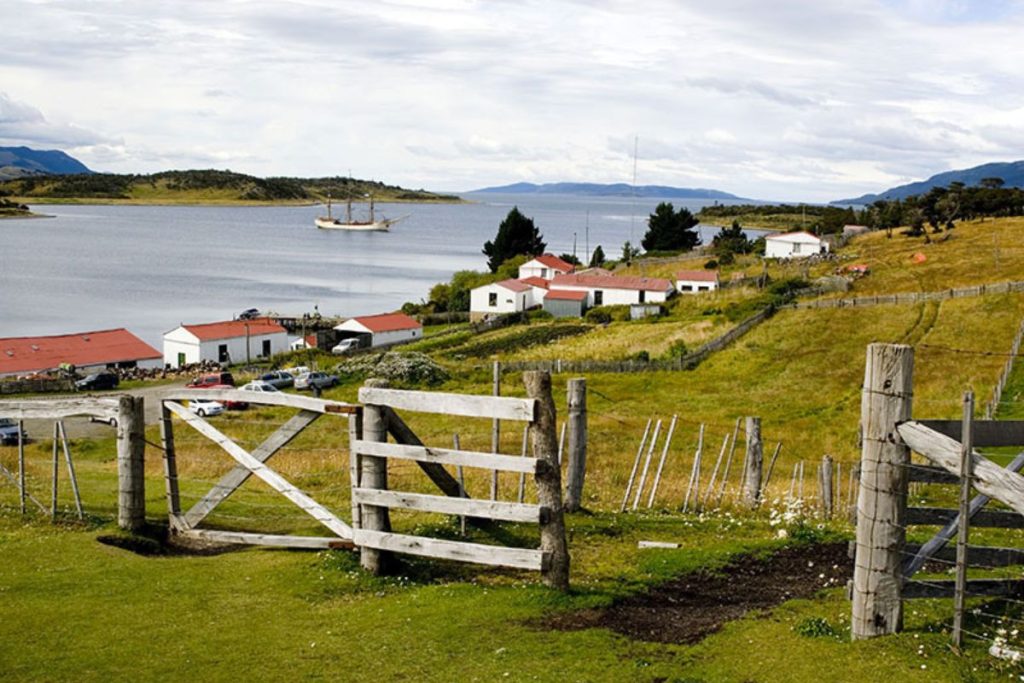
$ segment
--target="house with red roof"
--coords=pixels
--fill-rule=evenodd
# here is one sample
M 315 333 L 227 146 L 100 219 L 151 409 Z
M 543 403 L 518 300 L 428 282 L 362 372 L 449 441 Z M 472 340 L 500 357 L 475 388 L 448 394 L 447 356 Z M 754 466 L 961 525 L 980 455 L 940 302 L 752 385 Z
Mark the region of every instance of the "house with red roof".
M 413 341 L 422 337 L 423 332 L 421 323 L 402 313 L 383 314 L 354 317 L 333 328 L 338 332 L 339 340 L 351 338 L 359 338 L 364 340 L 363 347 L 383 347 Z
M 204 361 L 209 361 L 226 364 L 248 362 L 258 358 L 266 358 L 288 350 L 289 343 L 286 329 L 270 318 L 258 318 L 249 320 L 234 320 L 201 324 L 182 324 L 163 335 L 163 361 L 174 368 Z
M 557 275 L 570 273 L 574 271 L 575 266 L 552 254 L 542 254 L 521 265 L 518 272 L 518 276 L 520 280 L 533 277 L 537 277 L 546 280 L 551 280 Z
M 64 364 L 70 364 L 81 370 L 89 372 L 111 368 L 127 368 L 136 367 L 150 369 L 164 367 L 160 352 L 124 328 L 59 335 L 0 338 L 0 376 L 19 376 L 52 371 Z
M 551 290 L 563 290 L 587 293 L 587 308 L 596 306 L 659 303 L 666 301 L 675 291 L 672 281 L 660 278 L 632 277 L 609 275 L 594 275 L 566 274 L 556 276 L 551 283 Z
M 828 253 L 829 249 L 828 243 L 814 235 L 804 231 L 770 234 L 765 237 L 765 258 L 803 258 L 818 254 Z
M 524 311 L 539 304 L 546 288 L 540 285 L 541 281 L 548 283 L 542 278 L 531 276 L 528 282 L 521 279 L 509 279 L 475 288 L 470 291 L 470 320 L 475 322 L 490 316 L 520 312 Z
M 690 294 L 694 293 L 715 291 L 719 289 L 720 285 L 719 274 L 717 270 L 685 270 L 676 272 L 676 288 L 678 292 Z

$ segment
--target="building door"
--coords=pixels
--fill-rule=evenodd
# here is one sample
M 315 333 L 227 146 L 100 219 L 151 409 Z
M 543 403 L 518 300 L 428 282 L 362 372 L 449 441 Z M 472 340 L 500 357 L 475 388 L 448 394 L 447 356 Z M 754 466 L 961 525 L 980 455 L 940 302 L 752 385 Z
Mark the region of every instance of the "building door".
M 269 357 L 271 354 L 271 341 L 268 339 L 262 341 L 262 355 L 265 357 Z
M 593 294 L 594 300 L 594 305 L 599 306 L 603 305 L 603 290 L 595 290 Z
M 186 364 L 186 354 L 183 352 L 178 352 L 177 357 L 177 367 L 184 367 Z
M 228 345 L 226 344 L 220 344 L 218 347 L 218 362 L 223 363 L 229 362 Z
M 639 303 L 645 303 L 645 291 L 640 289 L 639 294 L 639 300 L 638 298 Z

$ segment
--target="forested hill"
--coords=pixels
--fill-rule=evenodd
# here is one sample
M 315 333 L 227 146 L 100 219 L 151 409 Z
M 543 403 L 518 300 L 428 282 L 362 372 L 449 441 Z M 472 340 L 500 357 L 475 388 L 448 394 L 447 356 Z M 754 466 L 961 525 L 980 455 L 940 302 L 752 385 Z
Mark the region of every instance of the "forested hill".
M 502 186 L 488 187 L 472 191 L 482 193 L 537 194 L 551 194 L 589 196 L 601 196 L 673 198 L 687 199 L 688 198 L 734 200 L 741 198 L 719 190 L 699 188 L 683 188 L 654 185 L 633 186 L 625 183 L 609 184 L 563 182 L 539 184 L 521 182 Z
M 348 197 L 359 200 L 371 195 L 378 201 L 435 201 L 450 202 L 461 201 L 458 197 L 419 190 L 411 190 L 380 182 L 339 177 L 310 179 L 285 177 L 263 178 L 222 170 L 184 170 L 143 175 L 94 173 L 56 176 L 29 176 L 0 182 L 0 195 L 26 199 L 74 200 L 145 203 L 320 202 L 330 195 L 339 202 Z
M 85 165 L 62 151 L 56 150 L 36 150 L 22 146 L 17 147 L 0 147 L 0 180 L 30 175 L 71 174 L 86 174 L 92 172 Z
M 982 185 L 984 181 L 1003 181 L 999 186 L 1010 188 L 1024 188 L 1024 161 L 990 163 L 966 169 L 949 171 L 937 174 L 926 180 L 894 187 L 877 194 L 867 194 L 854 198 L 837 200 L 830 203 L 844 205 L 868 205 L 880 200 L 901 200 L 912 196 L 925 194 L 934 187 L 946 187 L 953 183 L 962 183 L 969 187 Z

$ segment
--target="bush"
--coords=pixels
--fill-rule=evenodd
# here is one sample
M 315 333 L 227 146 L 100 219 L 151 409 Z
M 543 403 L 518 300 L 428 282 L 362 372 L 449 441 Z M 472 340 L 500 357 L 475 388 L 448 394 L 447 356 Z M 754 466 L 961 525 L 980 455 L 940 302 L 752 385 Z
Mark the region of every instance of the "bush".
M 447 372 L 427 355 L 415 352 L 411 353 L 386 352 L 381 354 L 363 355 L 338 364 L 334 369 L 339 376 L 354 377 L 370 377 L 386 379 L 392 382 L 417 385 L 423 384 L 433 386 L 447 381 L 450 377 Z
M 554 315 L 548 311 L 541 309 L 534 309 L 527 312 L 527 319 L 530 321 L 548 321 L 554 319 Z
M 650 362 L 650 353 L 646 350 L 641 350 L 628 357 L 628 360 L 643 362 Z
M 666 357 L 669 359 L 677 359 L 685 357 L 690 352 L 684 340 L 678 339 L 671 343 L 666 353 Z
M 604 307 L 597 307 L 587 311 L 584 317 L 585 321 L 594 324 L 609 324 L 612 320 L 611 312 Z
M 716 269 L 719 265 L 719 261 L 712 259 L 704 263 L 703 268 L 711 270 L 712 269 Z

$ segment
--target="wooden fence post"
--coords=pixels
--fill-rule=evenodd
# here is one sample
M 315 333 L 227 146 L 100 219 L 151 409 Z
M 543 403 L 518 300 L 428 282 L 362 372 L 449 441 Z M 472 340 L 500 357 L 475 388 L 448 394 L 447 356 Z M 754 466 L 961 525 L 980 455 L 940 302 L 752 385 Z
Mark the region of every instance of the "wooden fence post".
M 963 620 L 965 604 L 967 560 L 970 518 L 969 512 L 972 469 L 974 397 L 972 390 L 965 393 L 963 400 L 963 419 L 961 433 L 960 482 L 959 503 L 959 524 L 956 552 L 956 569 L 954 603 L 954 618 L 952 632 L 952 645 L 959 650 L 963 642 Z
M 831 455 L 825 455 L 822 462 L 821 469 L 821 478 L 822 508 L 825 519 L 831 519 L 833 512 L 833 461 Z
M 857 499 L 856 549 L 852 599 L 851 635 L 854 640 L 901 631 L 903 617 L 901 591 L 908 476 L 910 453 L 896 432 L 896 424 L 911 418 L 914 350 L 908 345 L 872 344 L 868 346 L 862 399 L 862 452 L 859 489 Z
M 744 496 L 745 503 L 751 507 L 756 507 L 759 503 L 763 462 L 763 445 L 761 437 L 761 417 L 747 417 L 745 425 L 746 429 L 746 470 Z
M 492 445 L 491 452 L 497 455 L 500 451 L 500 419 L 494 418 L 492 422 Z M 500 361 L 494 361 L 493 366 L 493 394 L 496 398 L 501 395 L 501 365 Z M 491 475 L 490 496 L 490 500 L 497 500 L 498 496 L 499 476 L 498 470 L 493 470 Z
M 359 488 L 387 490 L 388 486 L 387 467 L 387 459 L 382 457 L 360 455 L 361 465 Z M 367 404 L 363 408 L 362 431 L 362 441 L 386 442 L 388 431 L 386 412 L 382 406 Z M 361 528 L 372 531 L 391 532 L 389 509 L 384 507 L 362 504 L 360 514 Z M 360 546 L 360 564 L 366 570 L 376 575 L 385 573 L 390 563 L 390 556 L 387 552 L 364 546 Z M 377 387 L 388 386 L 384 381 L 371 379 L 366 382 L 364 386 Z
M 142 529 L 145 523 L 145 484 L 144 477 L 145 451 L 144 428 L 144 401 L 143 397 L 123 396 L 119 398 L 117 425 L 117 455 L 119 488 L 118 505 L 118 524 L 120 528 L 134 532 Z
M 537 400 L 537 413 L 529 428 L 533 456 L 546 464 L 538 469 L 536 477 L 539 504 L 548 510 L 547 518 L 541 522 L 541 550 L 550 554 L 550 563 L 541 571 L 545 585 L 564 591 L 569 589 L 569 556 L 566 539 L 561 486 L 561 474 L 557 458 L 556 411 L 551 392 L 551 378 L 549 372 L 529 371 L 522 374 L 528 397 Z
M 586 381 L 583 377 L 568 380 L 567 392 L 568 396 L 568 458 L 567 479 L 565 508 L 567 512 L 578 512 L 582 507 L 582 496 L 585 477 L 588 433 L 587 426 Z

